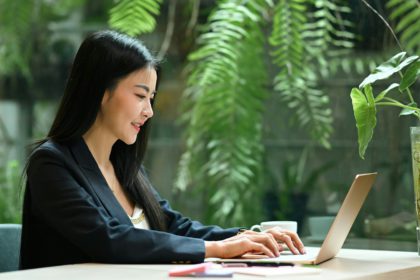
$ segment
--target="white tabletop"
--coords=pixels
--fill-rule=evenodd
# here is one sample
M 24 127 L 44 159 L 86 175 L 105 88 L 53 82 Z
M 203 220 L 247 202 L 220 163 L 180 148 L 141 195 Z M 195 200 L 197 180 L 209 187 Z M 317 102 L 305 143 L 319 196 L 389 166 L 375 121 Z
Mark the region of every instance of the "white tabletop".
M 319 265 L 320 271 L 318 274 L 287 276 L 287 279 L 320 279 L 324 280 L 331 279 L 396 279 L 401 280 L 420 279 L 420 258 L 416 252 L 383 251 L 373 250 L 342 249 L 336 258 L 323 263 Z M 129 280 L 150 279 L 181 279 L 168 276 L 168 271 L 176 265 L 119 265 L 97 264 L 78 264 L 12 272 L 0 273 L 0 280 L 4 280 L 8 279 L 13 280 L 25 279 L 42 280 L 52 279 L 56 280 L 79 279 L 97 279 L 106 280 L 125 279 Z M 257 279 L 262 277 L 234 274 L 233 279 Z M 285 279 L 285 277 L 280 276 L 268 277 L 271 279 Z

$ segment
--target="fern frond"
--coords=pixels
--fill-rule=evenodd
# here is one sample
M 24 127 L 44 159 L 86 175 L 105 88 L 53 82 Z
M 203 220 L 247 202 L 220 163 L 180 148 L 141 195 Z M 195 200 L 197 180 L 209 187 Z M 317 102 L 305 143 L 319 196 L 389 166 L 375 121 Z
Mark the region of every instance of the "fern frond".
M 293 110 L 293 115 L 301 127 L 308 128 L 313 139 L 317 141 L 326 147 L 329 147 L 329 138 L 332 132 L 332 113 L 328 106 L 329 101 L 327 96 L 315 88 L 316 73 L 310 67 L 317 67 L 311 63 L 312 59 L 311 55 L 315 56 L 317 53 L 320 57 L 328 47 L 328 40 L 319 44 L 312 53 L 308 52 L 311 47 L 308 47 L 308 36 L 304 33 L 307 31 L 308 21 L 306 10 L 307 9 L 305 1 L 299 0 L 284 1 L 279 1 L 275 11 L 273 30 L 270 39 L 270 43 L 276 49 L 271 53 L 275 65 L 280 69 L 274 80 L 274 89 L 279 92 L 286 104 Z M 320 37 L 325 37 L 332 30 L 327 28 L 325 32 L 320 28 L 318 32 L 325 34 Z
M 262 123 L 263 103 L 268 94 L 262 89 L 267 78 L 265 72 L 260 70 L 265 68 L 261 60 L 263 36 L 254 31 L 248 39 L 242 42 L 239 48 L 243 54 L 238 62 L 241 79 L 231 84 L 229 90 L 225 92 L 219 92 L 219 107 L 207 116 L 212 118 L 215 125 L 210 129 L 211 137 L 217 141 L 214 145 L 208 146 L 209 158 L 208 175 L 213 177 L 216 192 L 212 195 L 211 200 L 215 207 L 211 211 L 216 219 L 224 224 L 235 223 L 241 223 L 245 220 L 251 220 L 256 213 L 248 213 L 236 208 L 242 200 L 246 204 L 255 202 L 255 198 L 258 194 L 259 177 L 261 173 L 263 147 L 262 142 Z M 212 107 L 217 103 L 211 103 L 208 107 Z M 250 49 L 254 52 L 243 52 Z M 254 186 L 250 192 L 250 186 Z M 217 113 L 224 111 L 224 114 Z M 219 208 L 220 204 L 224 206 Z
M 352 12 L 347 1 L 341 0 L 321 0 L 319 1 L 315 1 L 314 11 L 308 14 L 308 22 L 305 30 L 303 34 L 304 39 L 307 43 L 307 51 L 321 67 L 318 68 L 323 75 L 329 75 L 334 72 L 334 68 L 330 67 L 329 61 L 334 58 L 346 56 L 350 53 L 350 49 L 354 47 L 355 34 L 351 31 L 354 24 L 345 19 L 348 14 Z
M 347 48 L 352 48 L 354 44 L 353 42 L 355 35 L 347 30 L 354 25 L 350 22 L 343 19 L 345 14 L 349 14 L 352 10 L 347 6 L 345 5 L 345 1 L 341 0 L 320 0 L 315 2 L 315 11 L 308 14 L 310 19 L 306 26 L 306 29 L 303 35 L 304 39 L 309 39 L 308 41 L 312 48 L 325 51 L 330 47 Z
M 320 71 L 323 78 L 330 78 L 330 72 L 336 73 L 340 71 L 348 75 L 356 74 L 361 75 L 366 75 L 371 72 L 379 65 L 388 59 L 392 54 L 387 52 L 383 52 L 377 53 L 377 52 L 371 53 L 358 53 L 346 54 L 340 57 L 333 57 L 329 59 L 328 63 L 328 67 L 330 71 Z
M 389 0 L 386 6 L 391 12 L 390 18 L 397 21 L 396 26 L 396 31 L 399 35 L 402 43 L 404 44 L 406 49 L 411 52 L 416 53 L 420 50 L 420 3 L 416 0 Z
M 178 188 L 184 188 L 189 185 L 205 188 L 209 194 L 208 218 L 222 225 L 243 224 L 249 214 L 255 214 L 237 208 L 238 202 L 250 200 L 250 194 L 255 195 L 263 149 L 261 141 L 262 127 L 262 109 L 266 94 L 261 91 L 262 85 L 266 80 L 261 59 L 263 40 L 259 25 L 265 1 L 248 1 L 245 6 L 240 0 L 222 1 L 210 16 L 207 32 L 199 37 L 201 47 L 189 56 L 193 68 L 188 81 L 188 89 L 184 94 L 184 118 L 187 122 L 187 146 L 181 160 L 176 184 Z M 253 191 L 246 191 L 250 186 L 254 186 Z
M 155 29 L 156 23 L 155 16 L 159 15 L 160 11 L 160 5 L 162 2 L 162 0 L 121 0 L 116 3 L 116 5 L 110 10 L 110 14 L 108 23 L 110 27 L 125 33 L 131 36 L 135 36 L 153 31 Z
M 292 77 L 285 78 L 281 76 L 275 77 L 279 80 L 275 87 L 276 90 L 280 92 L 283 99 L 291 110 L 292 110 L 294 119 L 299 123 L 301 127 L 306 127 L 310 132 L 310 136 L 325 147 L 329 148 L 330 146 L 329 138 L 332 132 L 332 111 L 329 107 L 329 98 L 321 91 L 316 88 L 316 81 L 310 79 L 309 77 L 314 77 L 316 73 L 310 73 L 311 69 L 305 69 L 306 77 L 302 77 L 298 78 Z

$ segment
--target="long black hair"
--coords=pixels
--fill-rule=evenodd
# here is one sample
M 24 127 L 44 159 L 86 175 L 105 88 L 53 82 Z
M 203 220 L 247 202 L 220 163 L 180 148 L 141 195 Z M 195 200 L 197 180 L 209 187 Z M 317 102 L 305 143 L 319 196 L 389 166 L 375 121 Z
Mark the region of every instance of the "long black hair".
M 39 143 L 45 142 L 49 139 L 61 143 L 74 140 L 81 137 L 93 124 L 98 114 L 105 91 L 114 89 L 120 80 L 135 71 L 145 68 L 155 69 L 157 74 L 157 90 L 160 74 L 158 62 L 139 40 L 117 32 L 108 30 L 94 33 L 88 36 L 81 45 L 76 55 L 58 111 L 47 137 Z M 146 151 L 150 121 L 147 121 L 142 129 L 134 145 L 128 145 L 119 140 L 113 145 L 110 157 L 117 177 L 127 194 L 133 201 L 142 206 L 152 229 L 166 231 L 165 216 L 142 169 L 142 162 Z

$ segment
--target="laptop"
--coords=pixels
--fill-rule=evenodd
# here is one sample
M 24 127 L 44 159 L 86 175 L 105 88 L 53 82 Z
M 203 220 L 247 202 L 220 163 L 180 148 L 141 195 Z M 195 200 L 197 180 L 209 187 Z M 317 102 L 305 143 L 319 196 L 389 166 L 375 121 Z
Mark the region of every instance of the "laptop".
M 232 259 L 210 258 L 206 259 L 206 261 L 221 263 L 246 263 L 255 265 L 291 263 L 308 264 L 319 264 L 335 257 L 342 247 L 349 232 L 367 196 L 375 180 L 377 173 L 370 173 L 368 174 L 360 174 L 356 175 L 354 180 L 330 228 L 320 248 L 313 248 L 311 247 L 305 248 L 307 252 L 303 255 L 295 255 L 289 251 L 282 252 L 279 257 L 271 258 L 255 258 L 255 255 L 250 256 L 250 258 L 244 257 Z

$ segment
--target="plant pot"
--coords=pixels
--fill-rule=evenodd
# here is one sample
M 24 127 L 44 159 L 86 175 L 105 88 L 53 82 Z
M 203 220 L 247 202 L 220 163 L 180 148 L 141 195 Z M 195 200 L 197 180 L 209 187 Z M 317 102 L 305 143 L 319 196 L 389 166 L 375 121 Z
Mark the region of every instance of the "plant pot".
M 414 191 L 415 205 L 417 221 L 417 225 L 416 229 L 417 235 L 417 246 L 419 256 L 420 254 L 420 127 L 410 127 L 411 143 L 412 160 L 413 170 L 413 179 Z

